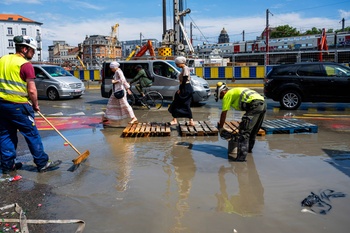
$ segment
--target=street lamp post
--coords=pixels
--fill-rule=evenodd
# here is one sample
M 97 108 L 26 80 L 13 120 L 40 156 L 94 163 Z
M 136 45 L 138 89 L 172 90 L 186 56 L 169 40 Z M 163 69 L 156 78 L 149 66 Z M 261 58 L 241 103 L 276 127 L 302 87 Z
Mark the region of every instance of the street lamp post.
M 39 30 L 37 30 L 36 40 L 37 42 L 38 60 L 39 61 L 41 61 L 41 49 L 42 51 L 41 44 L 41 40 L 42 42 L 41 38 L 41 34 Z

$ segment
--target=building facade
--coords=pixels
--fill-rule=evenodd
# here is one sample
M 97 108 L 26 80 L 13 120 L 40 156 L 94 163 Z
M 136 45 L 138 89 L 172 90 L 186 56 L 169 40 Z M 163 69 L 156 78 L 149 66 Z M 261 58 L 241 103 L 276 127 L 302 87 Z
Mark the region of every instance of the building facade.
M 42 51 L 41 29 L 42 23 L 35 21 L 17 14 L 0 14 L 0 57 L 7 54 L 12 54 L 16 53 L 15 49 L 15 45 L 13 39 L 16 36 L 21 35 L 26 36 L 30 36 L 37 41 L 37 50 L 32 60 L 35 61 L 41 61 L 42 59 L 41 51 Z
M 226 28 L 223 28 L 220 33 L 218 40 L 218 44 L 223 43 L 229 43 L 230 41 L 229 36 L 226 30 L 224 29 Z
M 116 39 L 109 36 L 97 35 L 92 35 L 90 36 L 86 36 L 83 42 L 82 47 L 82 56 L 81 58 L 83 62 L 88 68 L 92 69 L 96 68 L 100 68 L 102 63 L 106 60 L 114 60 L 122 58 L 122 53 L 120 43 Z

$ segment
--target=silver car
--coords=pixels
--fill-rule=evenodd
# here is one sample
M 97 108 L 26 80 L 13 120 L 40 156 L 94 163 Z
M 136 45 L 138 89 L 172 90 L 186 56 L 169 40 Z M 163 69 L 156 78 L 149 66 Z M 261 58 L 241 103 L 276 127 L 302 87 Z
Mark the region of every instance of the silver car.
M 51 100 L 56 100 L 60 98 L 67 97 L 79 98 L 84 94 L 85 90 L 85 86 L 83 82 L 79 79 L 74 76 L 60 66 L 53 65 L 33 64 L 36 76 L 35 81 L 38 94 L 39 98 L 44 96 Z

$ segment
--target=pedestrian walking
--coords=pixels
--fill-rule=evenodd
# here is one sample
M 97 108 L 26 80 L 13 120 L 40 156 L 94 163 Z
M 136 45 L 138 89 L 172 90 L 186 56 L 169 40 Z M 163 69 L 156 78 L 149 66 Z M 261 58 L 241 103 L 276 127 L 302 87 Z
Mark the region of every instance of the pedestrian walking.
M 172 125 L 177 125 L 178 123 L 177 118 L 188 118 L 189 122 L 188 124 L 192 126 L 194 125 L 191 107 L 190 107 L 192 99 L 193 93 L 193 88 L 190 81 L 191 81 L 190 70 L 186 63 L 186 57 L 180 56 L 175 59 L 175 63 L 177 67 L 181 68 L 182 70 L 178 77 L 180 82 L 179 89 L 175 94 L 174 99 L 170 106 L 168 110 L 172 115 L 173 119 L 170 123 Z
M 230 156 L 229 153 L 228 159 L 236 161 L 245 161 L 247 153 L 251 153 L 254 146 L 257 133 L 258 133 L 264 119 L 266 111 L 266 103 L 264 97 L 255 91 L 248 88 L 244 88 L 236 87 L 229 90 L 225 83 L 221 82 L 218 82 L 216 88 L 215 96 L 215 100 L 222 99 L 222 111 L 220 116 L 219 129 L 220 135 L 225 138 L 227 134 L 223 128 L 227 115 L 227 111 L 233 108 L 239 111 L 245 111 L 243 116 L 239 125 L 239 133 L 236 139 L 237 145 L 237 157 Z
M 124 96 L 118 100 L 113 93 L 109 98 L 104 119 L 104 124 L 108 124 L 108 120 L 121 120 L 127 118 L 131 118 L 130 124 L 136 123 L 137 119 L 134 113 L 132 108 L 129 104 L 127 100 L 127 93 L 131 94 L 130 87 L 129 83 L 127 82 L 122 70 L 119 68 L 120 64 L 115 61 L 110 63 L 110 68 L 114 73 L 112 81 L 113 88 L 114 92 L 124 90 Z
M 13 40 L 15 44 L 16 53 L 2 56 L 0 60 L 0 148 L 1 168 L 4 175 L 23 167 L 21 162 L 15 162 L 16 156 L 16 150 L 18 142 L 17 130 L 24 136 L 38 171 L 42 172 L 56 168 L 61 162 L 60 160 L 54 161 L 49 161 L 49 156 L 45 153 L 41 138 L 34 120 L 34 111 L 40 111 L 37 95 L 37 89 L 34 81 L 35 75 L 34 69 L 32 65 L 29 61 L 34 56 L 36 48 L 36 43 L 34 39 L 28 36 L 15 36 Z M 31 104 L 27 101 L 30 100 Z

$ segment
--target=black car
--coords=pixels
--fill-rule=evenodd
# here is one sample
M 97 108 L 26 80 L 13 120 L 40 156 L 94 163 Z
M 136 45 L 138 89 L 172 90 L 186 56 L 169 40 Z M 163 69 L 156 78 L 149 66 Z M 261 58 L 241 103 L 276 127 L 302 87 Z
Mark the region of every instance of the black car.
M 264 79 L 264 95 L 267 97 L 280 102 L 281 108 L 292 110 L 297 109 L 302 102 L 350 102 L 350 68 L 339 63 L 327 62 L 308 62 L 304 63 L 300 63 L 276 66 L 271 69 Z

